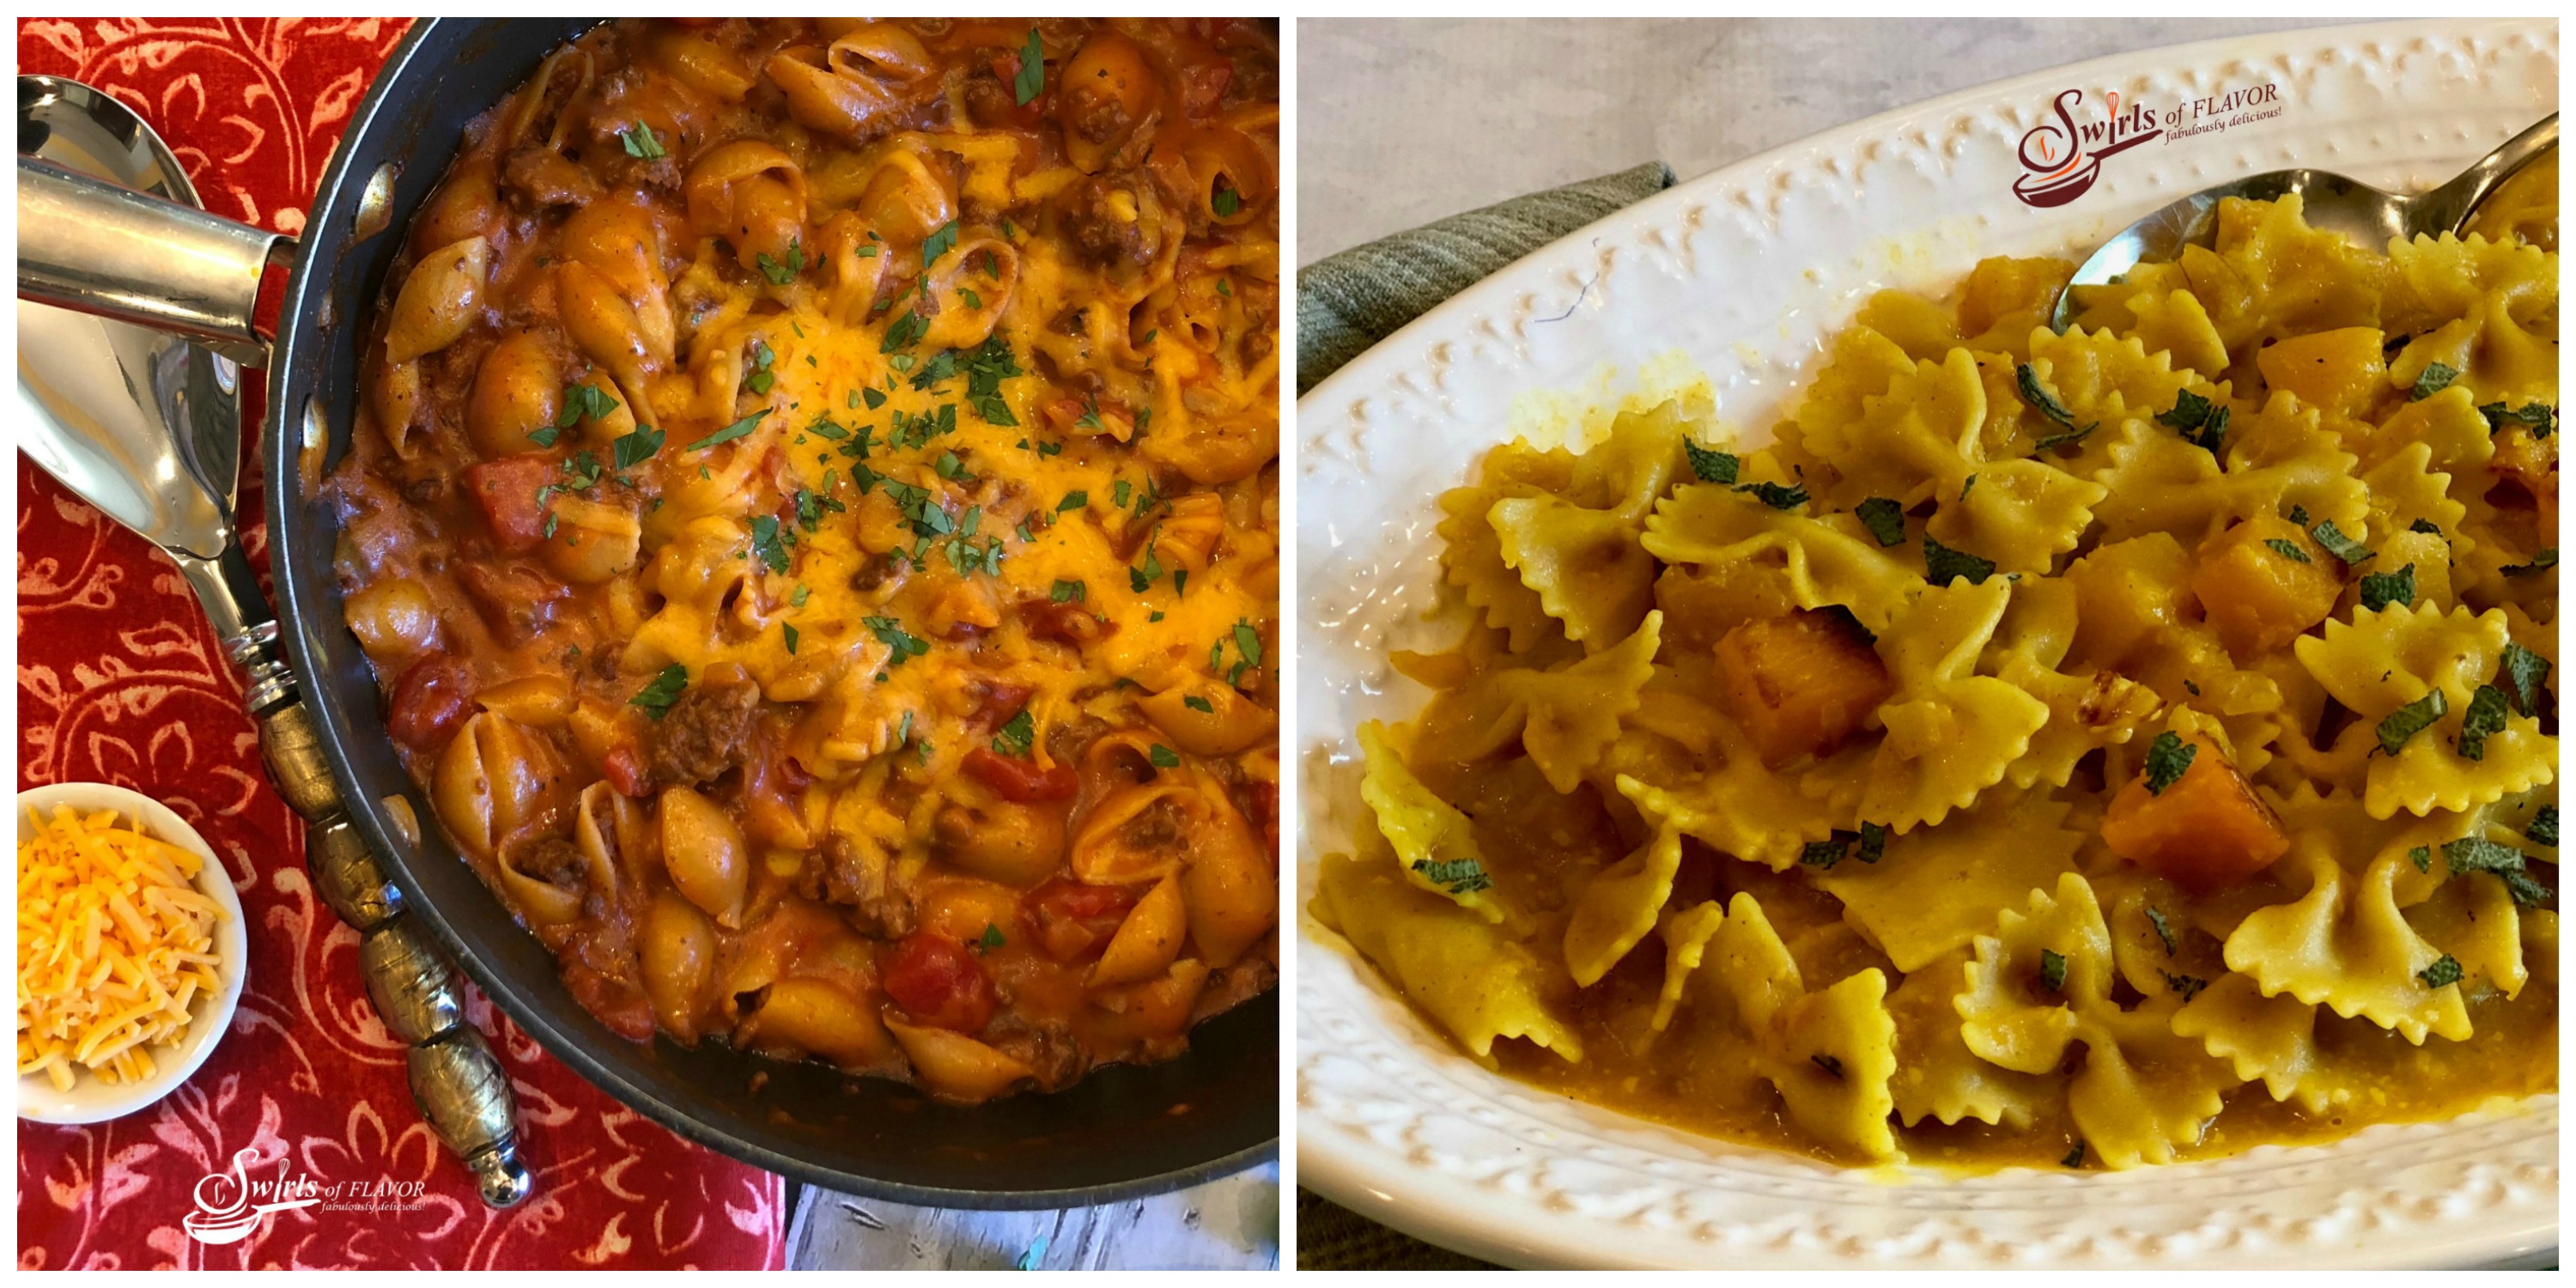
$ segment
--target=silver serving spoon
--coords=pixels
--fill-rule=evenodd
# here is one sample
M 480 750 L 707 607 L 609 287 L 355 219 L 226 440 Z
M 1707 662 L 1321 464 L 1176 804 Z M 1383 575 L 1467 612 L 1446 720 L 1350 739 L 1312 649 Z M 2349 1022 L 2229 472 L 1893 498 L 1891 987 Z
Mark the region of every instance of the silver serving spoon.
M 252 299 L 241 290 L 291 239 L 208 216 L 176 158 L 148 124 L 116 100 L 82 83 L 55 77 L 19 76 L 20 171 L 19 445 L 40 467 L 110 518 L 152 542 L 173 560 L 206 613 L 226 656 L 245 673 L 244 706 L 258 723 L 264 762 L 281 795 L 307 823 L 307 866 L 324 901 L 361 936 L 359 956 L 371 1003 L 389 1031 L 405 1042 L 410 1087 L 426 1121 L 475 1176 L 482 1198 L 495 1208 L 515 1205 L 530 1194 L 533 1178 L 516 1153 L 515 1096 L 495 1054 L 464 1017 L 461 988 L 349 819 L 278 639 L 277 625 L 241 544 L 237 521 L 240 365 L 265 365 L 266 346 L 248 338 Z M 170 275 L 197 288 L 146 310 L 159 329 L 109 319 L 138 312 L 101 296 L 95 238 L 119 234 L 184 261 Z M 151 235 L 184 214 L 199 235 L 184 244 Z M 91 313 L 49 306 L 29 295 L 94 304 Z M 121 217 L 130 203 L 150 203 L 162 212 Z
M 2396 196 L 2335 173 L 2310 169 L 2290 169 L 2249 176 L 2198 192 L 2150 214 L 2108 240 L 2074 272 L 2067 290 L 2061 292 L 2049 325 L 2064 333 L 2074 316 L 2073 287 L 2111 284 L 2142 262 L 2170 261 L 2191 245 L 2209 246 L 2215 236 L 2217 206 L 2226 197 L 2265 201 L 2293 193 L 2301 195 L 2308 225 L 2341 234 L 2376 250 L 2392 239 L 2458 231 L 2481 201 L 2526 164 L 2558 145 L 2558 114 L 2552 113 L 2438 188 L 2413 196 Z

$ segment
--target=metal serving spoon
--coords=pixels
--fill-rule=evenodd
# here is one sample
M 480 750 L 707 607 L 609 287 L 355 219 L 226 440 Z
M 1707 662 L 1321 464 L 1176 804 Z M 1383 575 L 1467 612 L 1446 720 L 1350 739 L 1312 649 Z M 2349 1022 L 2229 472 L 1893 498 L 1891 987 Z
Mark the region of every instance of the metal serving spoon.
M 2558 144 L 2558 117 L 2554 112 L 2439 187 L 2414 196 L 2396 196 L 2336 173 L 2310 169 L 2290 169 L 2249 176 L 2198 192 L 2154 212 L 2108 240 L 2078 268 L 2058 300 L 2049 325 L 2062 334 L 2074 317 L 2073 287 L 2108 285 L 2142 262 L 2174 260 L 2187 245 L 2208 246 L 2214 239 L 2219 202 L 2228 197 L 2265 201 L 2293 193 L 2301 195 L 2308 225 L 2345 235 L 2368 247 L 2384 247 L 2390 239 L 2458 231 L 2480 202 L 2517 171 Z
M 266 345 L 247 340 L 251 302 L 239 288 L 292 239 L 208 216 L 178 161 L 148 124 L 114 99 L 74 80 L 26 75 L 19 78 L 19 445 L 39 466 L 101 512 L 157 545 L 175 562 L 245 682 L 243 704 L 256 720 L 269 777 L 307 826 L 307 867 L 327 905 L 361 935 L 359 957 L 371 1003 L 388 1030 L 404 1042 L 410 1087 L 425 1120 L 475 1176 L 485 1203 L 507 1208 L 529 1195 L 532 1177 L 516 1155 L 514 1094 L 495 1054 L 464 1017 L 456 975 L 404 910 L 403 900 L 350 820 L 278 640 L 277 625 L 242 546 L 234 512 L 238 483 L 240 366 L 266 364 Z M 179 303 L 141 309 L 117 299 L 96 272 L 122 255 L 154 252 L 183 261 L 166 271 L 187 286 Z M 184 247 L 153 237 L 172 216 L 164 201 L 186 207 L 202 234 Z M 110 316 L 152 316 L 157 329 L 111 320 Z M 126 214 L 130 202 L 160 206 L 160 213 Z M 50 307 L 36 299 L 59 300 L 89 311 Z

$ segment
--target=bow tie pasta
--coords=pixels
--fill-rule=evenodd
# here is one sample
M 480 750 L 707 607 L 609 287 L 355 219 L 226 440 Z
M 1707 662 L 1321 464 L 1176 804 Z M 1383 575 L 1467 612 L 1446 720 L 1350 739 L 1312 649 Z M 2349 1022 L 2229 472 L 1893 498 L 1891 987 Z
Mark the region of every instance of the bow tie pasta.
M 1442 572 L 1471 622 L 1454 650 L 1393 659 L 1433 696 L 1411 723 L 1360 731 L 1374 834 L 1322 866 L 1317 908 L 1438 1030 L 1516 1078 L 1699 1132 L 1851 1164 L 2124 1169 L 2343 1135 L 2375 1122 L 2435 1119 L 2556 1088 L 2556 275 L 2554 206 L 2483 219 L 2470 234 L 2363 247 L 2308 226 L 2297 199 L 2223 203 L 2215 244 L 2075 293 L 2077 323 L 2062 335 L 2039 325 L 2071 270 L 2055 260 L 1987 260 L 1947 299 L 1886 292 L 1866 304 L 1768 446 L 1748 451 L 1674 401 L 1625 409 L 1582 449 L 1503 445 L 1441 502 Z

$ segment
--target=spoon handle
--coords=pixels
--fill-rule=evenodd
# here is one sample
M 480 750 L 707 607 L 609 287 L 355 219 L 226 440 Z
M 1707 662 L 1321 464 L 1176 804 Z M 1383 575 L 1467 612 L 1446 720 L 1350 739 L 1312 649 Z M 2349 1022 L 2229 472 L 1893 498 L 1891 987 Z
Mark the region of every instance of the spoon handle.
M 263 274 L 272 263 L 285 263 L 295 249 L 295 239 L 117 185 L 23 153 L 18 162 L 18 245 L 20 298 L 176 333 L 247 366 L 265 367 L 268 347 L 253 321 Z
M 401 897 L 348 815 L 321 748 L 319 731 L 299 699 L 256 713 L 268 773 L 295 811 L 307 820 L 307 868 L 326 904 L 361 936 L 359 958 L 371 1005 L 391 1033 L 407 1045 L 407 1072 L 416 1105 L 431 1128 L 476 1178 L 483 1202 L 496 1209 L 514 1206 L 530 1195 L 533 1180 L 516 1152 L 515 1099 L 507 1075 L 482 1035 L 464 1020 L 462 992 L 453 970 L 406 914 Z M 267 664 L 283 669 L 271 653 Z
M 2410 213 L 2413 232 L 2435 234 L 2459 231 L 2475 208 L 2506 180 L 2538 156 L 2557 146 L 2558 139 L 2558 116 L 2555 112 L 2511 139 L 2448 182 L 2416 199 Z

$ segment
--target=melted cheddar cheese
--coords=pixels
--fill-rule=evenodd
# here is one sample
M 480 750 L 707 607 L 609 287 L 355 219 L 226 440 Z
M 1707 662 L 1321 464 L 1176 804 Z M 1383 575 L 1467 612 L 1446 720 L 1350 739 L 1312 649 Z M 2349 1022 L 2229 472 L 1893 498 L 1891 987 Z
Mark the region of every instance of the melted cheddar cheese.
M 1068 1084 L 1095 1063 L 1169 1058 L 1193 1023 L 1270 986 L 1276 954 L 1277 251 L 1275 46 L 1257 22 L 1045 20 L 621 20 L 554 52 L 531 83 L 477 123 L 441 188 L 416 218 L 375 326 L 357 446 L 333 473 L 349 619 L 388 689 L 388 727 L 460 852 L 561 959 L 566 987 L 616 1032 L 820 1059 L 963 1101 Z

